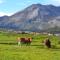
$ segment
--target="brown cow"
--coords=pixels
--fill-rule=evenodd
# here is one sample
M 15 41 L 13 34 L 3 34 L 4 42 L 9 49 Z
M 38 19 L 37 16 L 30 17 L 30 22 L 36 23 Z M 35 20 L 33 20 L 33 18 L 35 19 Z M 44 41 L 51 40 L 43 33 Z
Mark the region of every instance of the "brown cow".
M 20 38 L 20 42 L 24 44 L 31 44 L 32 40 L 31 38 Z
M 45 45 L 49 48 L 51 48 L 51 43 L 49 39 L 47 38 L 45 41 Z

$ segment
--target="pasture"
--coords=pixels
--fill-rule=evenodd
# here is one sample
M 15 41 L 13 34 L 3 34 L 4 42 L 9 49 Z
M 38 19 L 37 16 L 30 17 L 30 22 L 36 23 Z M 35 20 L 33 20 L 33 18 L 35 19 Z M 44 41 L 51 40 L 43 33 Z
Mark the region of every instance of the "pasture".
M 60 44 L 59 43 L 60 37 L 55 36 L 51 36 L 39 34 L 40 35 L 27 34 L 23 34 L 9 33 L 5 33 L 1 32 L 0 35 L 0 60 L 60 60 Z M 30 46 L 28 45 L 27 47 L 24 43 L 22 46 L 18 46 L 17 41 L 17 37 L 33 37 L 32 42 Z M 49 37 L 51 41 L 52 46 L 53 47 L 49 49 L 43 45 L 42 41 L 46 38 Z

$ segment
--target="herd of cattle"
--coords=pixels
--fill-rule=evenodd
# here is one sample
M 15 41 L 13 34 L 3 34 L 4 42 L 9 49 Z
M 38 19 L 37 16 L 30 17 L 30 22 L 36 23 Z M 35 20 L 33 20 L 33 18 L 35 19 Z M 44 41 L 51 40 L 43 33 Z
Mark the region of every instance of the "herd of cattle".
M 29 44 L 30 45 L 32 41 L 32 38 L 22 38 L 18 37 L 17 41 L 18 39 L 18 45 L 23 44 Z M 43 43 L 49 48 L 51 48 L 51 42 L 47 37 L 46 41 L 45 39 Z

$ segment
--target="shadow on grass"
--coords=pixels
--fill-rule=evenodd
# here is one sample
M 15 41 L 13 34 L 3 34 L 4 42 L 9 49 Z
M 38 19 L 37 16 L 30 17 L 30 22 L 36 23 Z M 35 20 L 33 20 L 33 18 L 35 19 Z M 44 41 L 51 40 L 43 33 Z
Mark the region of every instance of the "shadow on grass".
M 37 48 L 42 49 L 40 48 L 45 49 L 51 49 L 56 51 L 60 50 L 60 47 L 55 45 L 51 45 L 51 48 L 47 48 L 46 46 L 42 45 L 32 45 L 30 46 L 35 46 Z
M 35 46 L 37 48 L 44 48 L 44 45 L 32 45 L 30 46 Z
M 0 44 L 5 45 L 16 45 L 18 43 L 0 43 Z
M 43 45 L 39 45 L 33 44 L 35 45 L 29 44 L 23 44 L 22 42 L 21 46 L 29 46 L 34 47 L 32 46 L 39 48 L 43 48 L 44 46 Z M 1 43 L 0 44 L 5 45 L 18 45 L 18 43 L 12 43 L 8 42 L 10 43 L 7 42 L 3 43 L 5 42 Z
M 40 45 L 34 44 L 35 45 L 30 44 L 30 45 L 23 44 L 20 46 L 28 46 L 35 47 L 40 49 L 42 49 L 40 48 L 45 49 L 45 46 L 41 44 Z M 55 45 L 51 45 L 51 48 L 50 49 L 54 50 L 52 51 L 56 51 L 60 50 L 60 47 Z M 0 44 L 5 45 L 19 45 L 16 43 L 0 43 Z

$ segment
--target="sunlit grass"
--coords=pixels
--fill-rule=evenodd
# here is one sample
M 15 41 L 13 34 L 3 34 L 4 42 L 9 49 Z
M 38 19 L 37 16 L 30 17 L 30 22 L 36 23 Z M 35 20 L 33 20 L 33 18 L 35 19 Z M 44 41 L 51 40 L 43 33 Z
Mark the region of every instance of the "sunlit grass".
M 0 33 L 0 60 L 60 60 L 60 44 L 58 44 L 58 42 L 59 38 L 55 36 L 50 36 L 50 37 L 46 35 L 33 35 L 29 34 L 31 35 L 27 34 L 9 34 L 11 35 L 7 34 Z M 22 45 L 23 46 L 18 46 L 17 41 L 17 37 L 33 37 L 33 38 L 32 42 L 30 46 Z M 42 42 L 45 38 L 49 37 L 50 39 L 52 44 L 52 48 L 49 49 L 42 44 Z M 13 44 L 9 44 L 9 43 L 13 43 Z M 14 44 L 15 42 L 17 44 Z M 2 43 L 4 44 L 1 44 Z M 5 45 L 5 43 L 6 43 L 6 44 Z

